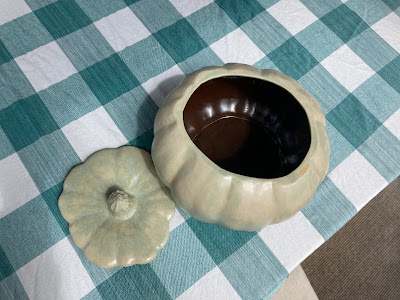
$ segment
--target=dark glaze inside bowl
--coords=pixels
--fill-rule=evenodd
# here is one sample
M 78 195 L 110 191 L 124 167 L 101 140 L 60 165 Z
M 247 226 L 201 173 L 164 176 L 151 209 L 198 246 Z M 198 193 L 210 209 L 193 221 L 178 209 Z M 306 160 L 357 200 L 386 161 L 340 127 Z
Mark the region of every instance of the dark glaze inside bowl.
M 311 136 L 309 123 L 304 109 L 292 95 L 285 89 L 273 83 L 255 78 L 235 76 L 236 77 L 222 77 L 207 81 L 199 86 L 188 100 L 183 113 L 185 129 L 193 142 L 207 157 L 223 169 L 234 173 L 257 178 L 277 178 L 287 175 L 299 166 L 306 155 L 311 143 Z

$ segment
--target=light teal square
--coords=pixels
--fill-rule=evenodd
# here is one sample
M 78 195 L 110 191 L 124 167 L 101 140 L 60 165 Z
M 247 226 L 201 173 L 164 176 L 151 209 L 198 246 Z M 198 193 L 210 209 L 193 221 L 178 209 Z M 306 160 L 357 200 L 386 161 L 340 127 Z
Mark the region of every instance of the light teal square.
M 358 148 L 359 152 L 373 165 L 386 180 L 389 183 L 400 175 L 400 140 L 389 131 L 385 126 L 381 126 Z
M 206 43 L 211 44 L 223 37 L 237 28 L 237 27 L 229 17 L 224 10 L 222 10 L 216 3 L 212 3 L 208 5 L 195 12 L 186 18 L 187 20 L 193 27 L 199 35 L 203 38 Z
M 150 263 L 151 266 L 173 299 L 177 298 L 181 294 L 217 265 L 214 262 L 206 250 L 202 245 L 196 236 L 186 223 L 182 223 L 181 225 L 171 232 L 168 242 L 165 247 L 158 254 L 156 259 Z
M 55 84 L 44 90 L 39 92 L 39 94 L 42 100 L 59 126 L 63 127 L 71 122 L 92 111 L 99 107 L 101 105 L 85 82 L 79 74 L 75 74 L 60 82 Z
M 375 74 L 355 90 L 353 93 L 362 104 L 382 123 L 386 121 L 392 114 L 400 108 L 400 96 L 382 77 L 377 74 Z
M 33 13 L 29 13 L 22 16 L 0 26 L 0 38 L 9 51 L 14 57 L 18 57 L 50 42 L 54 40 L 52 37 L 39 20 Z
M 66 176 L 72 167 L 81 162 L 81 161 L 60 129 L 50 134 L 42 137 L 34 143 L 26 147 L 18 152 L 22 162 L 40 191 L 42 192 L 63 181 Z
M 384 67 L 387 64 L 399 55 L 396 51 L 383 40 L 376 32 L 369 28 L 355 37 L 347 43 L 350 48 L 365 62 L 373 69 L 377 71 Z
M 258 14 L 265 10 L 264 9 L 257 0 L 248 0 L 244 1 L 240 0 L 214 0 L 229 16 L 236 25 L 240 26 L 247 22 L 251 21 Z
M 14 299 L 23 300 L 29 300 L 29 298 L 26 293 L 16 273 L 14 273 L 9 276 L 0 282 L 0 295 L 2 295 L 2 299 L 5 300 L 16 300 Z
M 59 39 L 57 42 L 63 51 L 78 71 L 80 71 L 89 66 L 113 54 L 114 52 L 110 45 L 103 36 L 93 24 Z
M 57 1 L 58 0 L 25 0 L 25 1 L 31 9 L 33 11 L 50 4 Z
M 152 128 L 158 107 L 143 88 L 139 86 L 115 99 L 108 103 L 104 107 L 129 142 L 131 140 Z
M 111 0 L 113 1 L 107 0 L 75 0 L 82 9 L 90 19 L 94 22 L 117 11 L 127 7 L 123 0 Z
M 3 109 L 18 100 L 26 98 L 36 93 L 32 86 L 28 80 L 15 61 L 12 60 L 4 64 L 0 65 L 0 98 L 1 96 L 0 105 L 0 110 Z
M 249 241 L 220 264 L 219 267 L 227 279 L 239 295 L 244 299 L 269 299 L 276 290 L 276 287 L 281 285 L 285 281 L 288 276 L 288 272 L 262 240 L 258 234 Z
M 328 0 L 330 1 L 322 0 L 300 0 L 313 14 L 319 18 L 320 18 L 332 10 L 336 8 L 342 4 L 342 3 L 344 3 L 339 0 Z
M 271 52 L 281 45 L 293 36 L 273 17 L 266 11 L 264 11 L 255 17 L 252 21 L 245 24 L 241 26 L 241 28 L 257 46 L 260 49 L 266 54 Z
M 343 42 L 338 38 L 336 34 L 331 31 L 325 24 L 318 20 L 307 27 L 296 35 L 296 39 L 318 60 L 321 61 L 343 45 Z
M 166 0 L 160 0 L 156 1 L 152 0 L 142 0 L 129 6 L 134 13 L 142 22 L 149 30 L 152 34 L 162 29 L 171 25 L 181 19 L 182 17 L 170 1 Z
M 153 36 L 147 38 L 126 48 L 118 53 L 122 59 L 139 81 L 140 83 L 144 83 L 149 79 L 162 73 L 175 65 L 175 62 Z
M 264 58 L 257 62 L 254 66 L 261 69 L 271 69 L 275 70 L 280 71 L 278 67 L 266 56 Z
M 258 0 L 259 3 L 266 9 L 267 9 L 272 6 L 278 2 L 280 1 L 278 0 Z
M 83 297 L 80 299 L 85 300 L 103 300 L 103 299 L 100 294 L 96 288 L 93 289 L 93 290 Z
M 367 24 L 371 26 L 380 20 L 391 12 L 391 9 L 381 1 L 371 0 L 348 0 L 346 3 L 347 6 L 361 17 Z M 394 0 L 397 1 L 399 0 Z
M 325 115 L 340 103 L 340 102 L 348 96 L 349 92 L 341 85 L 337 81 L 325 68 L 319 64 L 311 70 L 299 80 L 299 82 L 305 90 L 315 97 L 321 106 Z
M 0 160 L 14 153 L 15 151 L 13 147 L 7 137 L 2 128 L 0 126 Z
M 389 63 L 378 72 L 379 75 L 394 89 L 400 94 L 400 82 L 399 78 L 400 70 L 400 55 L 399 54 L 394 60 Z
M 346 138 L 343 137 L 331 123 L 327 120 L 327 127 L 328 135 L 330 140 L 331 152 L 329 160 L 329 168 L 328 173 L 334 169 L 346 158 L 355 150 L 354 146 L 349 143 Z
M 355 207 L 343 194 L 327 176 L 317 189 L 316 193 L 311 200 L 302 210 L 302 212 L 322 236 L 326 241 L 343 226 L 348 221 L 357 213 L 357 209 Z
M 4 217 L 0 221 L 0 242 L 10 262 L 15 270 L 17 270 L 65 237 L 63 232 L 40 195 L 25 204 Z
M 196 54 L 190 57 L 186 60 L 185 61 L 180 63 L 179 66 L 183 72 L 187 75 L 191 73 L 200 69 L 208 66 L 223 65 L 222 61 L 215 53 L 211 48 L 207 47 Z

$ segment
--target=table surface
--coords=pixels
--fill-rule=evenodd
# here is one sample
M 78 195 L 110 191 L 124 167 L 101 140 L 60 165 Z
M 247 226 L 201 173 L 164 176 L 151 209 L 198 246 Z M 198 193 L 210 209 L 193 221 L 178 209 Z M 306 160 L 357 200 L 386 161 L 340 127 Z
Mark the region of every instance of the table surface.
M 171 0 L 86 0 L 66 1 L 4 0 L 0 5 L 0 299 L 67 299 L 130 299 L 135 298 L 172 299 L 267 299 L 274 293 L 296 266 L 339 229 L 371 199 L 400 173 L 400 2 L 395 0 L 312 1 L 308 0 L 189 1 Z M 199 222 L 178 208 L 172 222 L 169 241 L 153 262 L 147 265 L 103 270 L 90 263 L 72 243 L 67 224 L 60 215 L 57 202 L 67 171 L 99 149 L 130 144 L 149 149 L 152 139 L 152 125 L 157 110 L 168 93 L 188 74 L 206 65 L 220 65 L 229 62 L 241 62 L 264 68 L 276 69 L 296 79 L 317 99 L 326 115 L 332 150 L 329 173 L 308 205 L 290 220 L 255 232 L 231 231 L 218 226 Z

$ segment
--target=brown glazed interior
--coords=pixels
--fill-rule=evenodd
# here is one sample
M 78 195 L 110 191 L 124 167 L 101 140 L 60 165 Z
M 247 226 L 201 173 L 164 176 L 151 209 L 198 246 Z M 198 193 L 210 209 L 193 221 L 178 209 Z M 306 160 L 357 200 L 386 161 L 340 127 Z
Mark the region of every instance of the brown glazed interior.
M 303 108 L 295 98 L 285 89 L 273 83 L 255 78 L 235 76 L 229 76 L 210 80 L 200 85 L 188 100 L 183 113 L 185 129 L 193 142 L 207 157 L 223 169 L 238 174 L 260 178 L 277 178 L 287 175 L 299 166 L 306 155 L 311 143 L 310 127 L 307 116 Z

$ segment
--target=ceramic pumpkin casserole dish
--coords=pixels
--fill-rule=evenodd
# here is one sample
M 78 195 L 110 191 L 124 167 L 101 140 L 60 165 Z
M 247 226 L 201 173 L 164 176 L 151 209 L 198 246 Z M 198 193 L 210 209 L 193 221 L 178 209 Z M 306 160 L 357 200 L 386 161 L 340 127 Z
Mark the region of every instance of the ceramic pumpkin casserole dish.
M 261 70 L 247 65 L 237 64 L 228 64 L 221 67 L 209 67 L 198 71 L 188 76 L 167 98 L 166 102 L 157 114 L 154 125 L 154 140 L 152 146 L 152 156 L 159 178 L 169 188 L 176 203 L 198 220 L 211 223 L 215 223 L 234 230 L 258 230 L 269 224 L 280 222 L 292 216 L 306 205 L 325 176 L 329 165 L 330 144 L 326 129 L 326 119 L 317 101 L 310 95 L 293 79 L 273 70 Z

